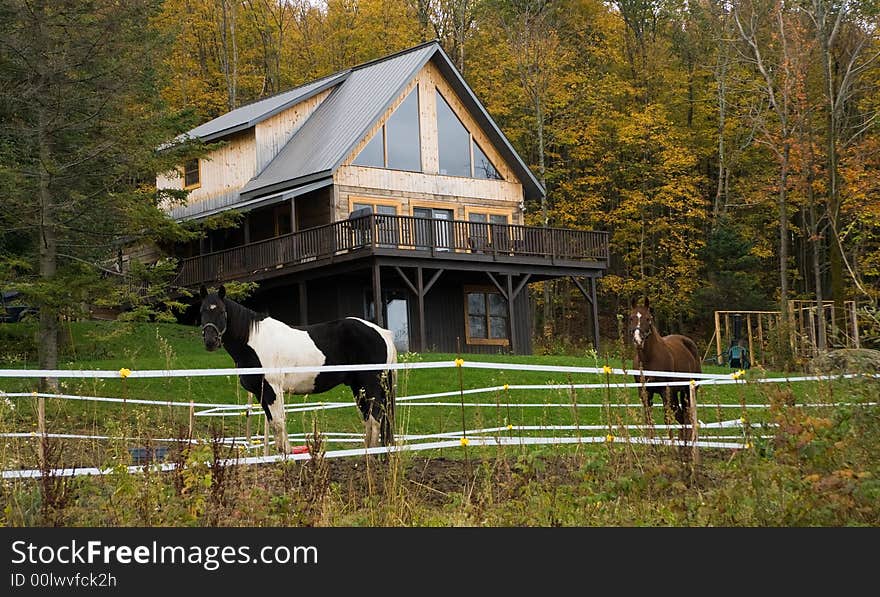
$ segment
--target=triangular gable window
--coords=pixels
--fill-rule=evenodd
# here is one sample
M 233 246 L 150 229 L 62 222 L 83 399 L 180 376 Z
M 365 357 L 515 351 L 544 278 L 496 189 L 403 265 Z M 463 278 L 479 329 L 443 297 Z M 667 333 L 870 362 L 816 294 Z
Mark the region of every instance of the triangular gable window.
M 487 179 L 502 180 L 502 178 L 495 167 L 476 142 L 473 142 L 474 170 L 474 177 Z
M 381 127 L 370 141 L 361 151 L 357 157 L 352 163 L 357 166 L 376 167 L 380 168 L 384 167 L 384 127 Z
M 420 141 L 418 93 L 414 89 L 361 151 L 352 163 L 357 166 L 375 167 L 418 172 L 422 172 Z
M 495 167 L 483 151 L 475 141 L 470 133 L 452 109 L 441 93 L 437 89 L 437 114 L 439 161 L 439 174 L 444 175 L 503 180 Z
M 442 175 L 471 177 L 471 165 L 469 145 L 470 141 L 470 134 L 438 90 L 436 94 L 439 155 L 439 172 Z

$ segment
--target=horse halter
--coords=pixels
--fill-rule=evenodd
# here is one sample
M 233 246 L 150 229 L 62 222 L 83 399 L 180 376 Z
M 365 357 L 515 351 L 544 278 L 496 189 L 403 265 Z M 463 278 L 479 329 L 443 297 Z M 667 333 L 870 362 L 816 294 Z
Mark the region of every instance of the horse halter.
M 203 336 L 208 328 L 213 328 L 216 332 L 222 346 L 222 341 L 223 335 L 226 331 L 228 327 L 225 314 L 224 315 L 224 323 L 222 331 L 215 323 L 211 322 L 204 323 L 201 327 L 202 332 Z

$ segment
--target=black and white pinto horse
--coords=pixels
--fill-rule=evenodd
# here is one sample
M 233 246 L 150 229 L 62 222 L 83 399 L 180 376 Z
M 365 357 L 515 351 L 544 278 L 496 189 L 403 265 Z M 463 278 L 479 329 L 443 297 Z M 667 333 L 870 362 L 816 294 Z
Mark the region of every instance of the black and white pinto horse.
M 393 364 L 397 362 L 397 353 L 391 332 L 363 319 L 352 317 L 311 325 L 293 327 L 267 315 L 258 313 L 226 297 L 225 287 L 221 285 L 217 292 L 208 294 L 206 287 L 201 287 L 200 321 L 205 347 L 209 352 L 224 347 L 239 368 L 261 367 L 265 368 L 306 367 L 330 365 Z M 315 373 L 288 373 L 244 374 L 239 376 L 242 387 L 258 398 L 274 431 L 276 446 L 282 454 L 290 453 L 283 398 L 285 391 L 299 395 L 325 392 L 341 384 L 347 385 L 352 391 L 365 423 L 365 443 L 367 447 L 386 446 L 393 444 L 393 421 L 396 381 L 396 369 L 384 370 L 334 371 Z

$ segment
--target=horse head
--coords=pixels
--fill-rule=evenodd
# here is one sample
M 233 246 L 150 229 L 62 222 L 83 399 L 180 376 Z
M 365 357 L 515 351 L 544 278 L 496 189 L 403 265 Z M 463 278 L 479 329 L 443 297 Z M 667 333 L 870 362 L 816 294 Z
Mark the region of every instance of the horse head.
M 222 347 L 222 338 L 227 328 L 227 313 L 225 301 L 225 287 L 221 285 L 216 293 L 209 293 L 204 285 L 200 289 L 201 304 L 200 311 L 200 321 L 204 344 L 208 351 L 214 351 Z
M 645 298 L 643 304 L 639 305 L 637 299 L 633 298 L 631 305 L 631 310 L 629 318 L 629 332 L 637 349 L 641 349 L 649 336 L 655 331 L 653 315 L 650 306 L 648 298 Z

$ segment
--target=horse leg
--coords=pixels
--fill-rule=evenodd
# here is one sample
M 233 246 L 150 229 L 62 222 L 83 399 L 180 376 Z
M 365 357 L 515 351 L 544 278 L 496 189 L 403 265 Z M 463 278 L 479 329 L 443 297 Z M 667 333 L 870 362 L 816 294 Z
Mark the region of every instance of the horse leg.
M 287 445 L 287 439 L 285 419 L 285 414 L 283 408 L 283 400 L 277 399 L 276 390 L 265 379 L 264 375 L 241 375 L 240 382 L 243 388 L 258 398 L 263 409 L 267 420 L 275 433 L 276 439 L 276 447 L 280 450 Z M 279 422 L 282 430 L 284 430 L 283 441 L 279 442 L 278 436 Z
M 386 446 L 394 445 L 394 413 L 396 390 L 394 386 L 395 372 L 388 369 L 388 371 L 382 371 L 379 375 L 379 381 L 382 397 L 381 430 L 380 437 L 381 445 Z
M 364 420 L 365 428 L 365 444 L 368 448 L 373 447 L 390 445 L 393 438 L 390 413 L 388 410 L 389 396 L 394 397 L 386 388 L 387 384 L 382 378 L 383 374 L 367 373 L 357 377 L 352 387 L 355 398 Z
M 263 385 L 263 398 L 262 403 L 274 432 L 276 449 L 282 454 L 291 454 L 286 425 L 286 414 L 284 409 L 283 390 L 279 387 L 277 388 L 264 380 Z
M 635 379 L 636 383 L 642 384 L 638 389 L 639 397 L 643 407 L 643 413 L 645 425 L 648 429 L 653 430 L 653 418 L 652 414 L 653 394 L 654 389 L 643 384 L 646 381 L 636 377 Z
M 373 416 L 372 407 L 373 399 L 368 392 L 368 386 L 354 383 L 351 387 L 357 406 L 361 412 L 364 423 L 365 434 L 364 439 L 365 447 L 370 448 L 378 446 L 381 432 L 379 421 Z
M 664 386 L 662 392 L 662 397 L 664 416 L 664 425 L 671 425 L 672 419 L 671 415 L 675 414 L 677 401 L 677 393 L 672 386 Z M 672 430 L 669 428 L 668 435 L 671 440 L 672 438 Z
M 375 402 L 375 398 L 367 398 L 368 408 L 368 413 L 365 418 L 365 441 L 368 448 L 378 447 L 380 445 L 381 435 L 381 424 L 374 415 L 372 406 Z
M 676 420 L 683 425 L 688 423 L 689 419 L 688 414 L 689 416 L 689 391 L 685 386 L 684 389 L 679 389 L 677 393 L 677 399 Z

